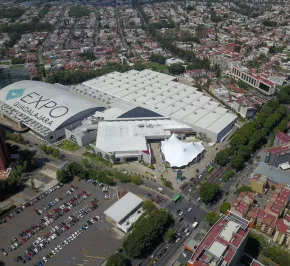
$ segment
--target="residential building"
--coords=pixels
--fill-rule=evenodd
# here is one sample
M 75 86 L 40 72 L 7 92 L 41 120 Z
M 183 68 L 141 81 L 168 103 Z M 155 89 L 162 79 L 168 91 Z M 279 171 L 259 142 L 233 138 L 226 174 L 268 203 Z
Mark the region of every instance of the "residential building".
M 276 225 L 276 229 L 275 233 L 273 237 L 273 241 L 281 245 L 281 244 L 285 244 L 290 250 L 290 215 L 288 214 L 287 214 L 282 218 L 284 219 L 278 219 Z
M 275 93 L 276 89 L 276 83 L 275 83 L 270 80 L 266 78 L 249 71 L 247 68 L 243 67 L 241 68 L 233 67 L 227 74 L 228 76 L 237 80 L 241 80 L 256 89 L 262 93 L 267 95 L 271 95 Z
M 236 112 L 241 114 L 242 117 L 247 118 L 253 118 L 256 112 L 256 106 L 258 105 L 252 102 L 247 98 L 243 97 L 242 97 L 240 98 L 239 98 L 234 101 L 233 102 L 231 106 Z
M 238 198 L 232 203 L 231 210 L 234 213 L 242 217 L 246 217 L 247 212 L 248 214 L 249 209 L 252 205 L 254 201 L 254 194 L 251 192 L 241 192 L 238 196 Z
M 290 136 L 285 133 L 282 131 L 276 133 L 274 141 L 273 146 L 280 146 L 286 144 L 288 144 L 290 141 Z
M 284 145 L 267 149 L 263 150 L 260 154 L 260 162 L 263 162 L 269 164 L 267 165 L 278 167 L 279 165 L 290 161 L 290 143 L 285 145 Z
M 268 178 L 264 175 L 258 174 L 253 174 L 253 176 L 251 180 L 251 189 L 255 192 L 256 192 L 260 194 L 264 193 L 265 189 L 267 185 Z
M 270 199 L 265 208 L 265 212 L 272 215 L 277 218 L 282 214 L 289 200 L 290 192 L 290 185 L 286 184 L 280 184 L 276 186 L 274 191 L 273 191 Z
M 275 228 L 276 224 L 276 217 L 266 213 L 266 212 L 256 207 L 255 207 L 250 211 L 248 212 L 247 216 L 247 220 L 248 220 L 254 224 L 255 223 L 256 224 L 258 229 L 264 233 L 270 236 L 274 233 Z
M 187 266 L 207 266 L 214 265 L 218 266 L 223 265 L 233 266 L 237 265 L 244 251 L 248 236 L 250 232 L 252 225 L 250 222 L 238 215 L 230 211 L 228 211 L 226 215 L 221 217 L 217 222 L 209 231 L 202 240 L 200 244 L 195 249 L 192 256 L 189 260 Z

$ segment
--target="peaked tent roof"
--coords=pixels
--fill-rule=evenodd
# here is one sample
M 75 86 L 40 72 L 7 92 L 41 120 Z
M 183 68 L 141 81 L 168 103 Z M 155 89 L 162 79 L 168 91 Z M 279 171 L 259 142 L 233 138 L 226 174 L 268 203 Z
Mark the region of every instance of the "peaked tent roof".
M 198 142 L 194 143 L 193 142 L 189 143 L 184 142 L 178 139 L 175 134 L 172 134 L 172 136 L 164 141 L 161 142 L 161 150 L 163 153 L 167 162 L 170 163 L 171 167 L 180 167 L 184 166 L 188 164 L 196 158 L 199 154 L 203 152 L 204 148 L 202 144 L 202 142 Z

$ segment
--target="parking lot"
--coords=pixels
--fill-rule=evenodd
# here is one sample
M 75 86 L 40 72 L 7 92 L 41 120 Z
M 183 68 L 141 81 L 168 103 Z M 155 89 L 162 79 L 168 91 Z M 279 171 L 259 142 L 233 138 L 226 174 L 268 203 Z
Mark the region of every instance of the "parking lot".
M 13 217 L 0 225 L 0 234 L 1 240 L 0 245 L 8 254 L 6 257 L 1 251 L 0 258 L 7 265 L 15 265 L 22 264 L 24 260 L 30 265 L 42 265 L 46 264 L 63 265 L 98 265 L 117 249 L 122 243 L 121 234 L 104 220 L 103 216 L 103 212 L 117 200 L 116 191 L 109 189 L 108 193 L 110 198 L 106 199 L 100 187 L 81 181 L 72 187 L 68 184 L 55 190 L 42 199 L 36 202 L 33 206 L 29 206 L 18 214 L 14 213 Z M 49 204 L 54 205 L 47 209 Z M 68 194 L 62 199 L 64 193 Z

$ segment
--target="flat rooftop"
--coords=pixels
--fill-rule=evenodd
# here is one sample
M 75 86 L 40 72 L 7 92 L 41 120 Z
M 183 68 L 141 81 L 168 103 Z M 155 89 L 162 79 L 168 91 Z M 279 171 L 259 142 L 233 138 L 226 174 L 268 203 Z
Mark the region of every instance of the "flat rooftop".
M 130 192 L 129 192 L 125 195 L 119 200 L 104 212 L 105 215 L 108 216 L 116 222 L 118 223 L 120 222 L 134 210 L 143 202 L 143 200 L 134 194 Z
M 176 78 L 172 76 L 150 70 L 146 70 L 140 71 L 132 70 L 125 73 L 113 72 L 109 74 L 87 81 L 82 84 L 83 88 L 97 95 L 98 99 L 103 98 L 110 99 L 106 103 L 110 102 L 114 108 L 118 103 L 117 99 L 143 107 L 186 124 L 197 130 L 201 129 L 210 131 L 217 134 L 223 130 L 228 125 L 236 121 L 237 116 L 229 113 L 227 109 L 222 107 L 216 102 L 202 92 L 198 91 L 197 88 L 189 86 L 176 82 Z
M 98 129 L 96 141 L 96 147 L 106 152 L 119 152 L 142 151 L 147 151 L 148 149 L 146 139 L 160 139 L 172 136 L 171 135 L 171 130 L 186 130 L 191 131 L 190 127 L 179 123 L 169 119 L 156 119 L 154 120 L 131 120 L 109 121 L 100 121 L 98 125 Z
M 230 212 L 228 216 L 223 216 L 210 230 L 199 245 L 190 260 L 196 266 L 201 266 L 220 265 L 224 262 L 229 264 L 235 255 L 236 251 L 250 231 L 248 227 L 249 223 L 247 220 L 231 212 Z

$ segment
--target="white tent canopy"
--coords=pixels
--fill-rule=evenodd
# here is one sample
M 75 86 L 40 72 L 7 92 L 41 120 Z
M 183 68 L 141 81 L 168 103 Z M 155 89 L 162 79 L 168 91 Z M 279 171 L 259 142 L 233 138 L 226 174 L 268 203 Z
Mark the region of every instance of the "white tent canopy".
M 193 142 L 189 143 L 184 142 L 178 139 L 175 134 L 172 134 L 172 136 L 164 141 L 161 142 L 161 150 L 164 155 L 165 159 L 169 164 L 170 162 L 171 167 L 181 167 L 186 165 L 193 161 L 196 157 L 204 151 L 204 146 L 203 148 L 202 142 L 198 142 L 194 143 Z

